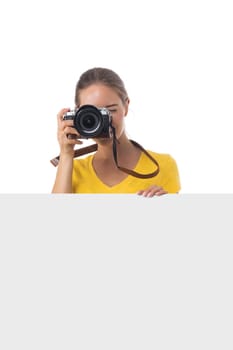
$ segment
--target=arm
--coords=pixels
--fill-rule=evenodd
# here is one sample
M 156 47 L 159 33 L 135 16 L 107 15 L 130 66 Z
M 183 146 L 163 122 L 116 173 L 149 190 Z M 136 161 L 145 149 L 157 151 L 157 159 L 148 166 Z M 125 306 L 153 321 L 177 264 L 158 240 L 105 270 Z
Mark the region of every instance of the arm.
M 52 193 L 72 193 L 72 181 L 73 161 L 73 156 L 67 155 L 60 155 L 60 158 L 57 170 L 55 181 L 53 186 Z
M 60 157 L 57 170 L 55 181 L 52 189 L 52 193 L 72 193 L 72 176 L 73 166 L 74 146 L 77 144 L 82 144 L 82 142 L 76 138 L 69 138 L 69 134 L 75 135 L 78 137 L 79 135 L 76 129 L 73 128 L 73 120 L 63 120 L 64 114 L 70 110 L 66 108 L 67 109 L 63 109 L 58 113 L 57 118 L 58 127 L 57 136 L 60 148 Z

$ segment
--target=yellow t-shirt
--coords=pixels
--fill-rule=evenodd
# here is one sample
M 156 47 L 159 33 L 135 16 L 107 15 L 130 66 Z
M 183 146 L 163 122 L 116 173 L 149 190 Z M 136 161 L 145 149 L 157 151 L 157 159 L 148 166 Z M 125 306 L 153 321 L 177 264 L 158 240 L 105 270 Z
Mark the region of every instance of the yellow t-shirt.
M 169 193 L 175 193 L 180 191 L 180 182 L 178 169 L 175 160 L 168 154 L 162 154 L 148 151 L 156 160 L 159 164 L 160 168 L 160 172 L 154 177 L 146 179 L 139 178 L 129 175 L 122 181 L 118 184 L 110 187 L 101 181 L 96 174 L 92 164 L 93 154 L 83 158 L 75 159 L 74 162 L 72 180 L 72 185 L 73 193 L 107 193 L 111 194 L 116 193 L 136 193 L 140 190 L 147 189 L 149 186 L 154 185 L 160 186 Z M 137 172 L 145 174 L 150 173 L 156 170 L 156 165 L 142 152 L 139 160 L 136 166 L 133 170 Z

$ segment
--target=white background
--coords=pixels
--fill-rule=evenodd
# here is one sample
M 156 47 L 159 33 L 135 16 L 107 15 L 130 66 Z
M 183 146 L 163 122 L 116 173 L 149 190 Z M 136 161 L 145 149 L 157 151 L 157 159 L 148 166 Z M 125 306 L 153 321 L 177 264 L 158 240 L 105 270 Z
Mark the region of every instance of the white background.
M 233 192 L 232 137 L 231 121 L 233 113 L 232 99 L 233 95 L 233 19 L 232 1 L 209 1 L 205 0 L 187 1 L 105 1 L 42 1 L 34 2 L 25 0 L 1 1 L 0 10 L 1 56 L 0 71 L 1 130 L 0 135 L 1 168 L 0 173 L 0 193 L 50 193 L 56 170 L 48 161 L 59 153 L 56 137 L 56 114 L 62 107 L 73 107 L 75 85 L 80 75 L 85 70 L 99 65 L 115 70 L 123 78 L 131 100 L 131 107 L 126 124 L 129 136 L 146 147 L 158 152 L 170 153 L 176 160 L 179 168 L 183 193 L 221 193 Z

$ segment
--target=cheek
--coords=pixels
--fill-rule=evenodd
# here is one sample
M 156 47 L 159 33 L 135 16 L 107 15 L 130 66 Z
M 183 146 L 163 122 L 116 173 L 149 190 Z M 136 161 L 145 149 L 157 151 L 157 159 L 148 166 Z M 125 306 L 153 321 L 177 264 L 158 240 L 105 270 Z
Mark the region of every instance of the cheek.
M 114 116 L 112 122 L 113 126 L 117 129 L 115 130 L 120 130 L 124 129 L 124 116 Z
M 124 118 L 125 116 L 123 111 L 122 111 L 118 113 L 114 113 L 112 116 L 113 124 L 117 125 L 120 124 L 124 123 Z
M 116 131 L 116 137 L 119 138 L 122 134 L 125 128 L 124 119 L 124 115 L 122 114 L 117 114 L 119 115 L 114 115 L 113 117 L 113 121 L 112 123 Z

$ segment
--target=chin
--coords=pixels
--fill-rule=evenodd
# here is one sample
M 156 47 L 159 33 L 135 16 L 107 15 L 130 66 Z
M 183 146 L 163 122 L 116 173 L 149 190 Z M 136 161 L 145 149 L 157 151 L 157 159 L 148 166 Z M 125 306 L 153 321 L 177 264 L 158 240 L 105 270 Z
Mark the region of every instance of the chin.
M 112 143 L 112 138 L 97 138 L 93 140 L 98 144 L 105 145 L 113 144 Z

